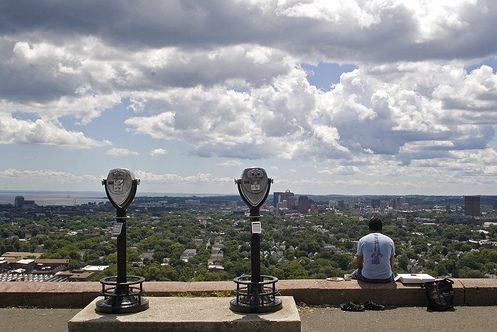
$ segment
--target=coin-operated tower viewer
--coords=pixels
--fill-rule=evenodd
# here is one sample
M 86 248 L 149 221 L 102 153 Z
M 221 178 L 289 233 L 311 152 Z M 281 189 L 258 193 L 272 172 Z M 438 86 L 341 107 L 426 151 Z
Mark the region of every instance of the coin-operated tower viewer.
M 96 302 L 96 311 L 103 313 L 133 313 L 146 310 L 149 306 L 149 301 L 143 297 L 143 289 L 142 284 L 145 278 L 137 276 L 127 276 L 126 265 L 126 222 L 127 218 L 126 211 L 135 197 L 139 179 L 136 179 L 133 173 L 126 169 L 119 168 L 110 170 L 107 178 L 101 182 L 105 187 L 107 196 L 116 210 L 116 220 L 113 225 L 112 230 L 112 237 L 117 239 L 117 276 L 107 277 L 100 280 L 102 287 L 101 295 L 105 298 Z
M 276 282 L 279 280 L 273 276 L 261 275 L 260 268 L 260 240 L 262 232 L 262 228 L 260 218 L 260 208 L 268 196 L 273 180 L 268 177 L 263 168 L 253 168 L 248 168 L 243 171 L 241 179 L 235 180 L 238 188 L 239 194 L 250 210 L 251 232 L 251 275 L 243 275 L 233 279 L 237 286 L 235 290 L 236 298 L 230 301 L 230 309 L 237 312 L 250 312 L 254 313 L 273 312 L 282 308 L 282 300 L 276 297 Z

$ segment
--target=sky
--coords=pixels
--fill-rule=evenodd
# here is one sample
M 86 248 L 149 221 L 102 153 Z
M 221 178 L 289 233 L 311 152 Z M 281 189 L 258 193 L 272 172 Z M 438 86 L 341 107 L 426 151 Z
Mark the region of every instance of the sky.
M 238 194 L 234 181 L 246 167 L 261 166 L 274 181 L 272 189 L 303 194 L 476 195 L 497 194 L 497 43 L 496 39 L 497 1 L 488 0 L 413 1 L 395 0 L 268 0 L 100 1 L 0 1 L 0 190 L 103 191 L 101 181 L 112 168 L 128 168 L 142 181 L 137 191 L 165 193 Z

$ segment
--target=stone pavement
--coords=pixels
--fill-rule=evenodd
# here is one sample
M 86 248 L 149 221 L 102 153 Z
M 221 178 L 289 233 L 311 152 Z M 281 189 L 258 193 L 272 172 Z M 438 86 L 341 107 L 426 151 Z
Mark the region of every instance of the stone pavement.
M 482 307 L 461 306 L 452 312 L 428 312 L 425 307 L 403 307 L 381 311 L 346 312 L 336 307 L 300 307 L 299 311 L 302 323 L 302 332 L 332 331 L 345 331 L 349 332 L 364 331 L 379 332 L 390 331 L 438 331 L 469 331 L 473 332 L 482 331 L 495 331 L 497 326 L 497 307 L 488 306 Z
M 358 331 L 365 330 L 373 332 L 378 331 L 438 331 L 494 331 L 497 324 L 497 306 L 476 307 L 470 306 L 458 306 L 454 312 L 428 312 L 425 307 L 402 307 L 381 311 L 345 312 L 336 307 L 330 306 L 299 306 L 299 312 L 302 319 L 302 332 L 333 331 Z M 0 308 L 0 325 L 2 331 L 17 332 L 33 331 L 45 332 L 58 332 L 67 331 L 67 322 L 82 309 L 41 309 L 19 308 Z

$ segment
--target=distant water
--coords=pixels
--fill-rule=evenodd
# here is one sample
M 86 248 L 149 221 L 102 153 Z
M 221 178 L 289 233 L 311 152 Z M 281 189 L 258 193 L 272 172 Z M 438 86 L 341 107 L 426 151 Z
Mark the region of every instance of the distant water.
M 108 201 L 104 193 L 98 192 L 66 192 L 32 191 L 0 191 L 0 204 L 14 204 L 15 196 L 23 196 L 25 200 L 34 200 L 36 205 L 43 206 L 55 205 L 62 206 L 73 206 L 86 204 L 92 202 L 96 203 Z
M 25 200 L 33 200 L 39 206 L 48 206 L 52 205 L 65 206 L 73 206 L 91 203 L 108 202 L 105 192 L 86 192 L 52 191 L 0 191 L 0 204 L 14 204 L 15 198 L 17 196 L 23 196 Z M 193 197 L 191 196 L 201 197 L 218 196 L 216 195 L 203 194 L 183 193 L 137 193 L 137 196 L 159 197 L 163 196 L 176 197 Z

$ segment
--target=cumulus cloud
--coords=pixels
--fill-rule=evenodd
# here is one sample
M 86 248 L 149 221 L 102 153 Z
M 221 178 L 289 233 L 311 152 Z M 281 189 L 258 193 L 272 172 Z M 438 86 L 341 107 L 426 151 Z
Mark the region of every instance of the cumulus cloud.
M 201 156 L 220 156 L 230 158 L 257 159 L 274 155 L 288 159 L 306 155 L 312 156 L 321 151 L 328 157 L 347 154 L 348 150 L 337 143 L 339 136 L 334 128 L 313 127 L 317 115 L 315 103 L 321 93 L 306 80 L 305 72 L 300 68 L 295 68 L 286 75 L 275 77 L 272 83 L 253 88 L 245 92 L 223 89 L 218 87 L 174 89 L 157 96 L 151 102 L 161 102 L 164 108 L 170 111 L 146 117 L 140 116 L 127 119 L 125 122 L 134 133 L 149 135 L 155 138 L 169 140 L 178 139 L 192 143 L 192 153 Z
M 328 93 L 330 109 L 326 111 L 330 124 L 336 126 L 342 144 L 350 149 L 369 151 L 377 154 L 400 155 L 405 161 L 410 153 L 457 150 L 481 148 L 485 148 L 493 137 L 494 112 L 484 109 L 464 107 L 467 116 L 463 116 L 448 101 L 457 98 L 463 99 L 466 104 L 488 103 L 497 97 L 497 90 L 492 89 L 497 75 L 486 70 L 486 80 L 480 79 L 482 69 L 473 71 L 468 74 L 461 63 L 444 64 L 424 62 L 398 64 L 399 69 L 395 71 L 395 80 L 391 80 L 391 74 L 383 75 L 380 68 L 372 67 L 356 70 L 343 76 L 339 86 Z M 467 93 L 468 89 L 473 89 L 474 93 Z M 485 93 L 475 93 L 481 90 Z
M 322 174 L 337 175 L 355 175 L 359 173 L 360 173 L 360 169 L 356 166 L 346 166 L 338 165 L 331 168 L 319 170 L 318 173 Z
M 301 1 L 251 0 L 150 3 L 146 1 L 67 2 L 53 1 L 34 2 L 21 0 L 0 3 L 0 77 L 7 78 L 0 82 L 0 144 L 46 144 L 73 148 L 110 146 L 105 131 L 98 132 L 99 139 L 90 137 L 96 128 L 86 131 L 94 122 L 110 120 L 103 115 L 106 111 L 127 112 L 114 123 L 115 134 L 125 126 L 129 133 L 149 136 L 156 140 L 181 141 L 189 146 L 191 156 L 228 158 L 225 166 L 236 166 L 230 160 L 275 158 L 316 162 L 322 176 L 365 176 L 369 174 L 407 174 L 413 170 L 436 176 L 437 169 L 445 169 L 451 175 L 477 173 L 484 176 L 493 174 L 490 166 L 480 167 L 476 158 L 496 152 L 491 147 L 497 123 L 497 76 L 493 67 L 475 65 L 469 72 L 465 68 L 497 53 L 497 45 L 494 41 L 497 2 L 488 0 L 424 1 Z M 310 85 L 302 64 L 317 64 L 321 62 L 350 63 L 356 69 L 342 74 L 339 81 L 325 91 Z M 113 147 L 106 153 L 116 156 L 134 156 L 138 152 Z M 173 181 L 174 175 L 145 174 L 155 181 Z M 151 156 L 165 155 L 166 149 L 154 149 Z M 192 181 L 207 179 L 211 174 L 197 174 Z
M 175 90 L 161 96 L 164 107 L 170 111 L 147 117 L 136 117 L 125 120 L 133 132 L 167 140 L 180 139 L 193 144 L 192 153 L 202 156 L 217 156 L 255 159 L 270 155 L 288 159 L 309 157 L 317 160 L 334 159 L 352 159 L 362 154 L 373 154 L 393 156 L 407 165 L 411 160 L 447 155 L 447 151 L 485 148 L 494 136 L 495 115 L 493 102 L 497 99 L 496 78 L 490 67 L 484 66 L 467 74 L 461 61 L 442 64 L 435 62 L 397 63 L 386 68 L 382 66 L 366 66 L 342 75 L 340 82 L 327 92 L 320 91 L 309 85 L 302 69 L 295 69 L 287 75 L 276 77 L 271 84 L 255 87 L 246 92 L 227 91 L 217 88 Z M 455 98 L 461 106 L 455 108 Z M 468 107 L 481 104 L 487 107 Z
M 197 2 L 170 1 L 153 5 L 145 1 L 134 1 L 123 4 L 119 1 L 106 1 L 105 5 L 98 2 L 86 2 L 78 4 L 55 1 L 32 2 L 28 1 L 4 2 L 0 8 L 0 31 L 7 35 L 43 35 L 59 43 L 83 36 L 97 36 L 106 43 L 119 47 L 129 47 L 160 48 L 166 46 L 189 48 L 209 48 L 213 45 L 227 45 L 251 43 L 283 49 L 298 55 L 309 55 L 357 61 L 384 61 L 442 59 L 453 59 L 455 55 L 470 58 L 485 56 L 497 50 L 497 46 L 493 43 L 494 23 L 497 7 L 494 1 L 489 0 L 445 1 L 441 2 L 428 0 L 412 2 L 398 0 L 378 1 L 280 1 L 272 0 L 224 1 L 208 0 Z
M 151 157 L 152 155 L 153 157 L 166 155 L 169 152 L 165 149 L 161 148 L 156 148 L 158 149 L 153 149 L 150 153 Z
M 227 160 L 219 164 L 220 166 L 229 167 L 237 167 L 242 166 L 242 162 L 238 160 Z
M 108 156 L 109 155 L 114 156 L 128 156 L 137 155 L 140 153 L 124 148 L 112 148 L 107 151 Z
M 137 170 L 135 173 L 138 178 L 143 182 L 158 183 L 166 183 L 164 184 L 179 183 L 191 184 L 220 183 L 233 182 L 233 179 L 229 177 L 218 177 L 213 175 L 209 173 L 200 173 L 193 175 L 187 175 L 187 176 L 169 173 L 159 174 L 141 170 Z
M 9 179 L 17 179 L 21 180 L 30 179 L 37 179 L 35 180 L 43 179 L 56 182 L 72 183 L 77 182 L 79 183 L 92 182 L 98 183 L 101 180 L 97 177 L 92 175 L 78 175 L 68 172 L 63 171 L 47 170 L 22 170 L 11 168 L 0 171 L 0 178 Z
M 0 112 L 0 144 L 11 144 L 15 143 L 22 144 L 39 144 L 54 145 L 72 148 L 79 148 L 83 149 L 87 148 L 104 146 L 110 144 L 107 142 L 102 142 L 89 138 L 82 132 L 69 131 L 50 121 L 39 119 L 33 121 L 16 119 L 9 114 Z

